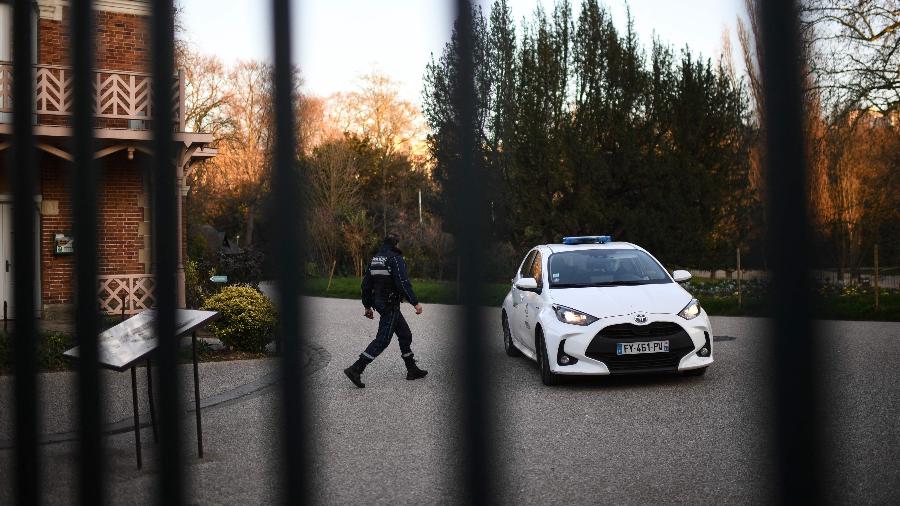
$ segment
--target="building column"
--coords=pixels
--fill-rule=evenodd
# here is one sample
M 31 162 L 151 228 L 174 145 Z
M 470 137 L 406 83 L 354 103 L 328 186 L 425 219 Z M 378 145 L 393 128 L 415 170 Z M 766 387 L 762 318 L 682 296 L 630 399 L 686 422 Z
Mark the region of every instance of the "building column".
M 183 220 L 184 179 L 183 164 L 179 164 L 177 171 L 176 187 L 177 201 L 176 207 L 177 223 L 177 254 L 176 258 L 177 262 L 176 267 L 176 307 L 181 308 L 186 308 L 186 299 L 185 276 L 183 261 L 183 243 L 184 239 Z

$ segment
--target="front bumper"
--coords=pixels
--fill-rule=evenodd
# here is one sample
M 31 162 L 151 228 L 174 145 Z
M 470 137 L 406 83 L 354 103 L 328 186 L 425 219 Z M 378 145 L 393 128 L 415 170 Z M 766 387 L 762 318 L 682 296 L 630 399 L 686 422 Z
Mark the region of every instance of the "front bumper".
M 583 327 L 562 323 L 551 313 L 541 319 L 551 370 L 557 374 L 576 375 L 598 375 L 684 371 L 706 367 L 713 363 L 713 336 L 708 317 L 705 311 L 701 309 L 701 314 L 691 320 L 685 320 L 677 315 L 665 314 L 648 314 L 648 322 L 636 325 L 634 318 L 636 313 L 601 319 L 589 326 Z M 651 341 L 670 340 L 670 352 L 632 355 L 616 355 L 616 343 Z M 560 365 L 558 358 L 560 352 L 578 360 L 568 365 Z M 705 346 L 709 346 L 709 355 L 704 357 L 697 353 Z

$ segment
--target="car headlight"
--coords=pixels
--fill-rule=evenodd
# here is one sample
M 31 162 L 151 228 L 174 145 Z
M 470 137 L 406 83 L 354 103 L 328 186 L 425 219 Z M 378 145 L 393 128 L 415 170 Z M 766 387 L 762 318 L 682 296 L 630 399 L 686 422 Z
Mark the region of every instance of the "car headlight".
M 678 313 L 678 315 L 687 320 L 690 320 L 697 317 L 700 313 L 701 309 L 698 299 L 692 299 L 689 304 Z
M 587 326 L 597 321 L 598 318 L 577 310 L 563 306 L 554 304 L 553 308 L 556 315 L 559 320 L 564 323 L 581 326 Z

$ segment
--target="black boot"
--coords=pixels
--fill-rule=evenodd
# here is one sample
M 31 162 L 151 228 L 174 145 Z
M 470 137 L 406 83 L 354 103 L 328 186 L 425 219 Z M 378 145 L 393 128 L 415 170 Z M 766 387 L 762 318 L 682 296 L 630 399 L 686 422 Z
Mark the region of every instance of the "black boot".
M 420 369 L 416 364 L 416 362 L 412 354 L 408 356 L 402 356 L 407 368 L 407 380 L 414 380 L 418 379 L 423 378 L 427 375 L 427 371 Z
M 354 364 L 344 370 L 345 375 L 359 388 L 365 388 L 365 384 L 361 380 L 361 375 L 363 371 L 368 363 L 361 356 Z

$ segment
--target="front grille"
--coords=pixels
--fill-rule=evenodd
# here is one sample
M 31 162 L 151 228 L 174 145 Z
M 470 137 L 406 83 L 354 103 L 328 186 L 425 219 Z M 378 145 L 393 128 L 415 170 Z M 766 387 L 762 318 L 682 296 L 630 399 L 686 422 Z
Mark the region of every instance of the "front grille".
M 600 330 L 586 349 L 586 356 L 604 362 L 612 373 L 644 372 L 655 371 L 675 371 L 682 357 L 694 349 L 693 342 L 688 334 L 679 324 L 671 322 L 653 322 L 646 325 L 622 324 L 611 325 Z M 661 339 L 669 340 L 669 352 L 663 353 L 624 355 L 616 355 L 616 344 Z
M 622 324 L 611 325 L 602 329 L 598 335 L 610 338 L 637 338 L 660 337 L 667 337 L 683 332 L 683 328 L 679 324 L 672 322 L 652 322 L 646 325 Z
M 603 360 L 611 372 L 618 372 L 665 371 L 672 371 L 676 370 L 681 357 L 670 353 L 649 354 L 652 355 L 662 355 L 659 357 L 653 357 L 637 355 L 625 355 L 614 358 L 608 358 Z

